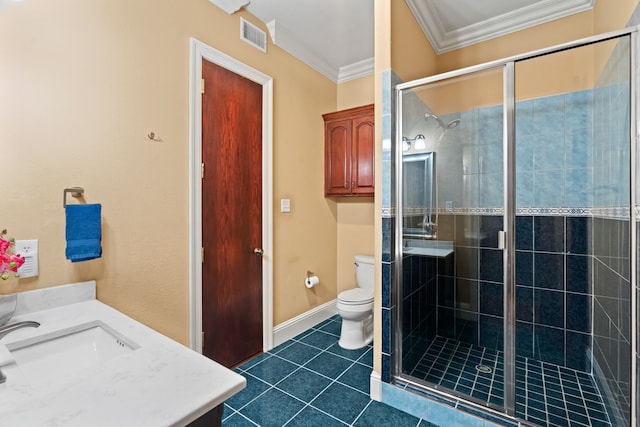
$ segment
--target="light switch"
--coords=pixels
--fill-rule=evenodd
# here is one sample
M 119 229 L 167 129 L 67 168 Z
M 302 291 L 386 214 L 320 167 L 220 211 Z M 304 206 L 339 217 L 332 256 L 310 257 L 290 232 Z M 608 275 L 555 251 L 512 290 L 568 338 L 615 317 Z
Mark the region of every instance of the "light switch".
M 291 212 L 291 200 L 289 199 L 281 199 L 281 213 L 287 213 Z
M 21 278 L 25 278 L 38 276 L 38 240 L 16 240 L 14 246 L 14 252 L 21 255 L 25 258 L 24 264 L 19 268 L 17 272 Z

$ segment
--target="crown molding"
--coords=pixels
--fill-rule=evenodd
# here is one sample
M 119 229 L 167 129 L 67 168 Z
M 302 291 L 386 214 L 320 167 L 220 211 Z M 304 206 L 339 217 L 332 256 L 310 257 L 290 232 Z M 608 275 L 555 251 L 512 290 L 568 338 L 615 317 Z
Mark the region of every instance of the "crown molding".
M 495 38 L 541 24 L 592 9 L 596 0 L 546 0 L 470 25 L 450 31 L 446 31 L 438 18 L 438 13 L 431 0 L 427 1 L 421 0 L 406 0 L 407 3 L 423 31 L 431 43 L 437 54 L 443 53 Z
M 352 80 L 369 75 L 374 73 L 375 61 L 373 57 L 346 66 L 340 67 L 338 73 L 338 78 L 337 83 L 343 83 L 347 81 Z
M 247 6 L 251 2 L 248 0 L 209 0 L 209 1 L 223 10 L 230 15 Z
M 334 82 L 338 82 L 338 71 L 318 55 L 309 50 L 295 35 L 282 25 L 278 24 L 276 20 L 272 20 L 266 24 L 268 30 L 273 43 L 289 53 L 299 60 L 325 76 Z

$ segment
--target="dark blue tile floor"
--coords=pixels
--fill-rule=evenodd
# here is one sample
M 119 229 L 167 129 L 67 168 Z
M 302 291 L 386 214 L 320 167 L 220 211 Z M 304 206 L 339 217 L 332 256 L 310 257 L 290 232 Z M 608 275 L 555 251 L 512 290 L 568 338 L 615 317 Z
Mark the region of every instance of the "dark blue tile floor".
M 583 372 L 530 358 L 516 357 L 516 416 L 540 426 L 569 427 L 612 427 L 600 392 L 592 376 Z M 419 357 L 412 356 L 404 360 L 413 360 L 412 367 L 405 370 L 409 375 L 434 385 L 439 388 L 445 388 L 471 397 L 482 403 L 489 403 L 499 406 L 503 405 L 504 370 L 502 352 L 481 347 L 441 337 L 436 337 L 424 345 Z
M 353 426 L 436 427 L 430 423 L 369 398 L 369 379 L 372 369 L 372 345 L 359 350 L 344 350 L 337 345 L 341 325 L 339 316 L 334 316 L 294 338 L 234 369 L 247 379 L 247 388 L 225 403 L 223 426 L 261 426 L 265 427 L 296 426 Z

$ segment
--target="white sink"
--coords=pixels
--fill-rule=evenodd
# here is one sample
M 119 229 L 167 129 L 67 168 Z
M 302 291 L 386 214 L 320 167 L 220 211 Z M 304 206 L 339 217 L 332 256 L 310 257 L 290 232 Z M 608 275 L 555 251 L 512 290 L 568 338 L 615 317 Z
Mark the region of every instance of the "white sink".
M 427 240 L 405 239 L 405 247 L 402 248 L 404 254 L 444 258 L 454 252 L 452 241 L 434 240 Z
M 101 321 L 93 321 L 27 339 L 6 344 L 13 360 L 28 382 L 34 385 L 57 380 L 66 377 L 73 376 L 84 369 L 99 365 L 107 361 L 137 349 L 138 345 Z

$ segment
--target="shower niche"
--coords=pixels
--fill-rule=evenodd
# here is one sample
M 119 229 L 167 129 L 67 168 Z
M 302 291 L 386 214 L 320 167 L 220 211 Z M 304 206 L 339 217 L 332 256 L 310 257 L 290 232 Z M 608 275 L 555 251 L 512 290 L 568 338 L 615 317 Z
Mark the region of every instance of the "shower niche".
M 631 319 L 635 288 L 635 231 L 632 154 L 631 37 L 637 37 L 634 31 L 622 32 L 560 48 L 396 85 L 395 199 L 397 204 L 392 290 L 395 296 L 392 360 L 391 382 L 416 387 L 441 398 L 461 400 L 473 407 L 537 425 L 576 425 L 629 426 L 631 421 L 633 339 L 635 324 Z

